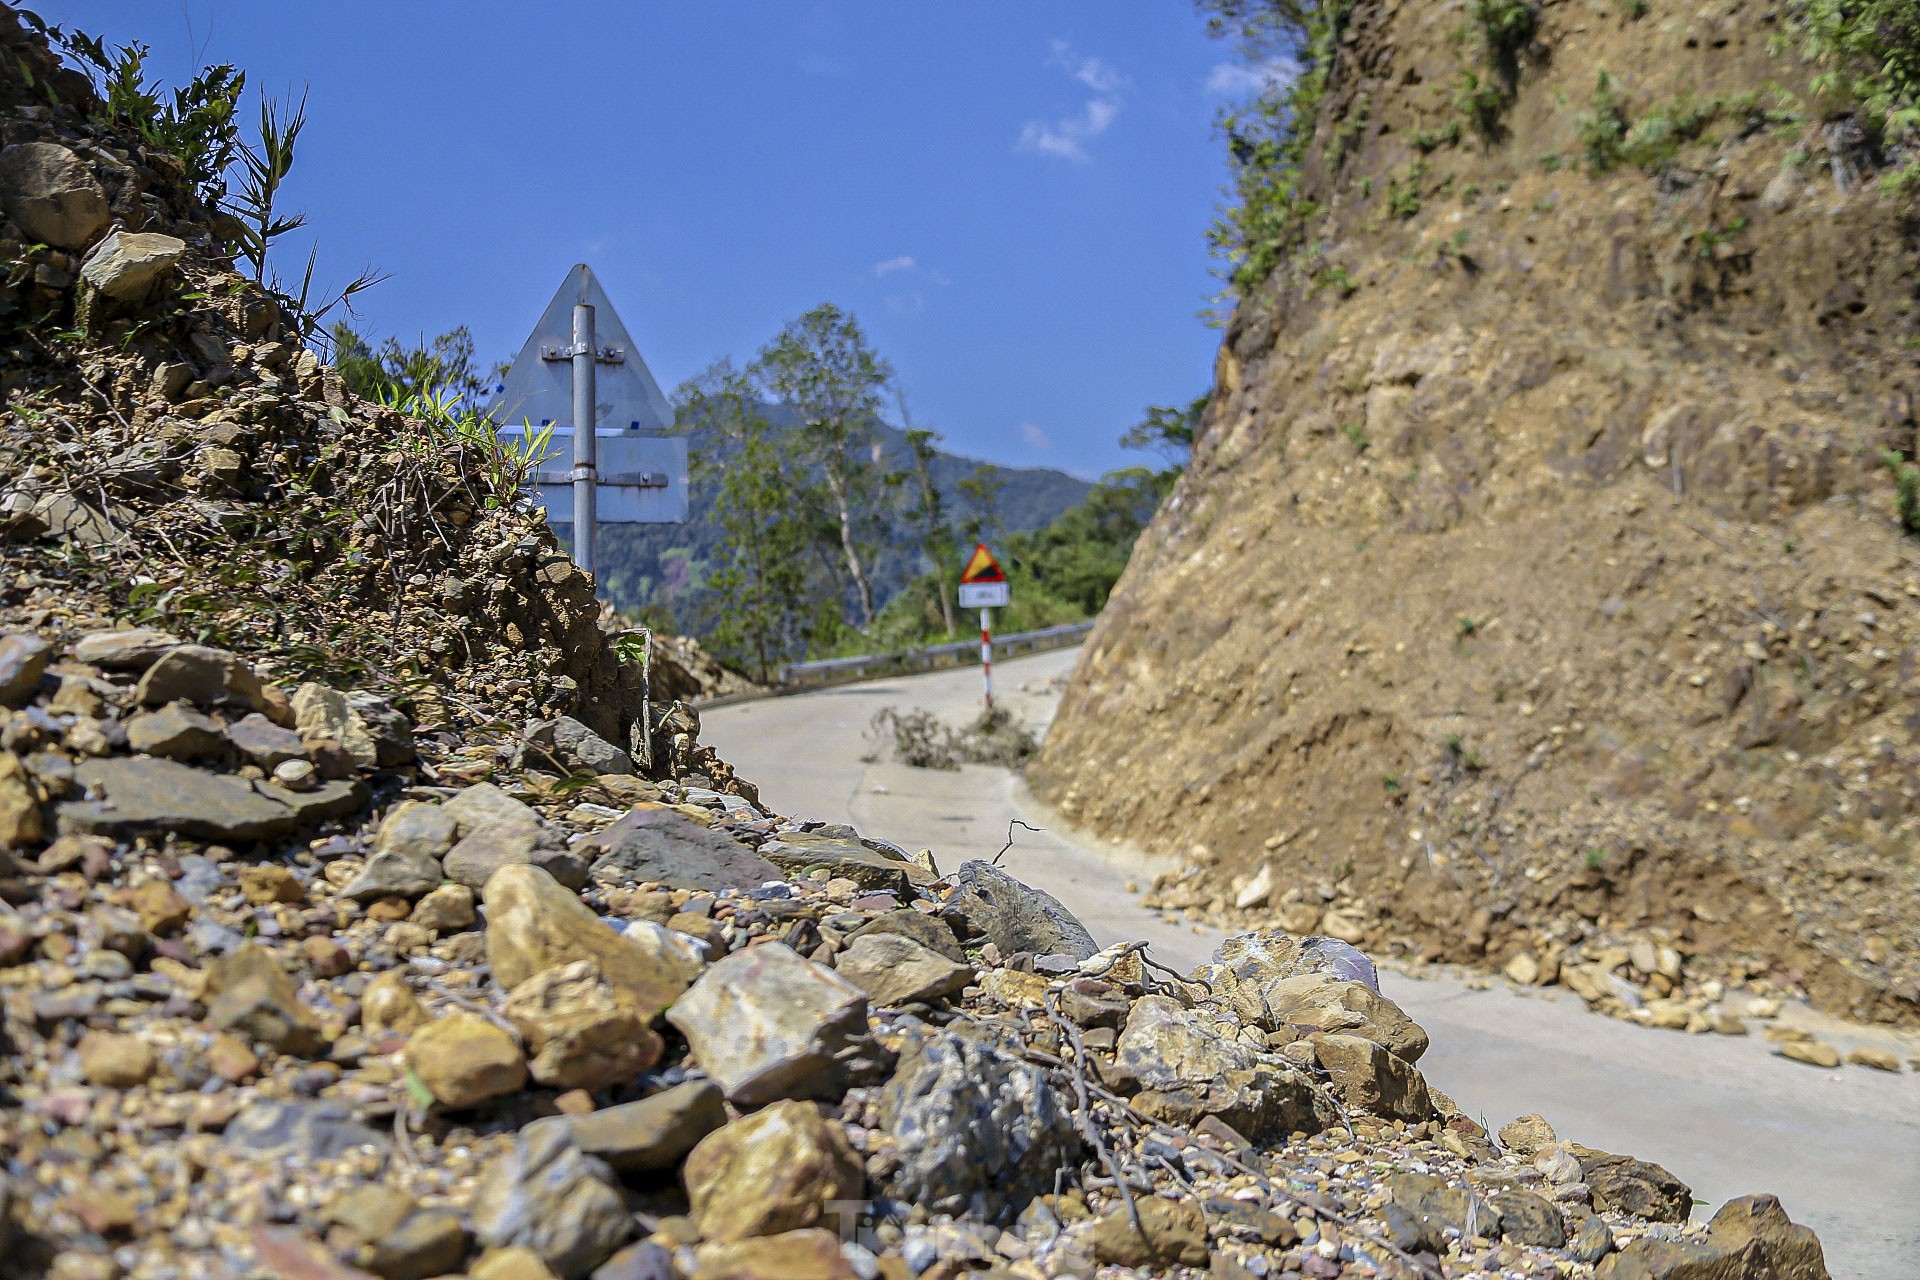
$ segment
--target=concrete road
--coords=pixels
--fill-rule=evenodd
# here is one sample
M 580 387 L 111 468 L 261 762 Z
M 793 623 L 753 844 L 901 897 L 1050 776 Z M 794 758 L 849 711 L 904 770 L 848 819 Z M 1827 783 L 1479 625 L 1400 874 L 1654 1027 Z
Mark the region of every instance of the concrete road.
M 1563 1137 L 1662 1163 L 1689 1183 L 1708 1212 L 1732 1196 L 1767 1190 L 1821 1235 L 1835 1280 L 1913 1280 L 1920 1275 L 1920 1074 L 1889 1075 L 1854 1066 L 1828 1072 L 1775 1057 L 1762 1037 L 1691 1036 L 1643 1028 L 1588 1013 L 1574 996 L 1440 974 L 1419 977 L 1388 971 L 1382 985 L 1432 1036 L 1421 1066 L 1428 1079 L 1492 1129 L 1530 1110 L 1547 1116 Z M 966 668 L 713 709 L 703 715 L 703 738 L 759 786 L 769 807 L 786 814 L 846 823 L 912 848 L 931 847 L 942 869 L 1000 852 L 1016 819 L 1043 830 L 1012 829 L 1013 843 L 1002 862 L 1012 873 L 1059 896 L 1102 942 L 1146 938 L 1161 961 L 1184 970 L 1207 959 L 1219 935 L 1148 912 L 1123 886 L 1129 878 L 1145 883 L 1156 864 L 1141 853 L 1075 834 L 1005 770 L 974 766 L 951 772 L 914 769 L 871 756 L 870 720 L 881 708 L 925 708 L 956 724 L 978 713 L 979 671 Z M 1077 649 L 996 664 L 996 698 L 1037 730 L 1047 725 Z M 1905 1059 L 1920 1050 L 1913 1041 L 1830 1023 L 1799 1009 L 1788 1013 L 1844 1047 L 1871 1042 L 1897 1048 Z

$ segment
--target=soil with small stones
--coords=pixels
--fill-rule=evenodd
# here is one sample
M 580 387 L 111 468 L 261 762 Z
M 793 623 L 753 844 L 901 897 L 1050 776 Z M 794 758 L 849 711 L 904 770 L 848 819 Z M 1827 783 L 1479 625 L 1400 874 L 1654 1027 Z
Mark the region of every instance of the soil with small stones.
M 1756 981 L 1856 1020 L 1920 1022 L 1920 803 L 1915 671 L 1920 652 L 1920 544 L 1902 533 L 1883 451 L 1920 452 L 1915 418 L 1916 262 L 1911 206 L 1862 170 L 1844 119 L 1796 133 L 1729 106 L 1663 166 L 1594 173 L 1582 162 L 1581 115 L 1605 71 L 1629 121 L 1806 81 L 1809 68 L 1771 52 L 1778 8 L 1635 17 L 1613 5 L 1546 6 L 1497 138 L 1434 143 L 1454 113 L 1450 89 L 1479 55 L 1458 8 L 1359 4 L 1342 39 L 1305 173 L 1317 258 L 1282 267 L 1232 314 L 1191 468 L 1144 538 L 1090 641 L 1034 772 L 1036 790 L 1077 822 L 1167 855 L 1163 902 L 1307 922 L 1393 954 L 1542 973 L 1605 961 L 1645 1000 Z M 1612 954 L 1640 943 L 1678 955 L 1674 972 L 1631 971 Z

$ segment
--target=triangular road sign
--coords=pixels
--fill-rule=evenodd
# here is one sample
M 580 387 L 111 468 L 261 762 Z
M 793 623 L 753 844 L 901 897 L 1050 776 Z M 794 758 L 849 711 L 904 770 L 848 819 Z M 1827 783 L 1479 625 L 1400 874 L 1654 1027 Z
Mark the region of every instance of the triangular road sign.
M 596 359 L 596 426 L 600 432 L 617 431 L 665 432 L 673 423 L 673 411 L 596 277 L 585 264 L 574 265 L 507 373 L 488 406 L 488 415 L 505 427 L 527 422 L 536 428 L 551 424 L 564 432 L 572 429 L 570 361 L 548 357 L 572 347 L 572 307 L 581 302 L 594 307 Z
M 1006 582 L 1006 577 L 998 562 L 983 543 L 978 542 L 962 573 L 960 581 L 964 584 Z

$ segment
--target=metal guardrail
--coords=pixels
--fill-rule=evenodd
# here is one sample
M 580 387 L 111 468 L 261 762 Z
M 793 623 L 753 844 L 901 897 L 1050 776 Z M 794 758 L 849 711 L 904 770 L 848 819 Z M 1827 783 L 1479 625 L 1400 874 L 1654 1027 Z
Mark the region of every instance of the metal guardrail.
M 697 711 L 888 676 L 974 664 L 979 660 L 979 641 L 971 640 L 884 655 L 866 655 L 782 666 L 778 682 L 770 686 L 693 702 Z M 1011 657 L 1063 648 L 1081 641 L 1095 625 L 1090 621 L 994 637 L 995 657 Z
M 890 654 L 859 656 L 785 665 L 780 670 L 780 686 L 790 689 L 809 688 L 882 676 L 978 663 L 981 649 L 977 640 L 970 640 Z M 1064 647 L 1086 636 L 1094 625 L 1091 621 L 993 637 L 995 657 L 1010 657 Z

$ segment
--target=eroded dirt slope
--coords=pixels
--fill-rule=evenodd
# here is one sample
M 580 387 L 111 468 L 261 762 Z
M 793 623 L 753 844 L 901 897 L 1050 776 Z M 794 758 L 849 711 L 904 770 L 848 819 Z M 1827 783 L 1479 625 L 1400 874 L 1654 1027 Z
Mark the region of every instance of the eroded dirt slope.
M 1495 136 L 1449 131 L 1460 72 L 1482 58 L 1460 4 L 1361 3 L 1340 44 L 1306 174 L 1321 252 L 1282 268 L 1232 315 L 1192 469 L 1142 542 L 1092 641 L 1035 774 L 1039 791 L 1080 822 L 1175 854 L 1162 901 L 1228 909 L 1239 892 L 1273 913 L 1407 953 L 1502 966 L 1524 953 L 1547 979 L 1604 943 L 1649 940 L 1679 954 L 1675 976 L 1619 968 L 1651 997 L 1717 979 L 1771 982 L 1845 1014 L 1912 1023 L 1917 1015 L 1914 690 L 1920 555 L 1899 529 L 1883 449 L 1914 453 L 1915 229 L 1912 200 L 1884 192 L 1849 120 L 1823 120 L 1798 62 L 1769 55 L 1783 10 L 1730 4 L 1632 18 L 1610 2 L 1547 5 Z M 1603 107 L 1627 130 L 1648 119 L 1709 121 L 1665 151 L 1597 171 L 1582 156 Z M 1801 121 L 1767 113 L 1775 84 L 1803 92 Z

